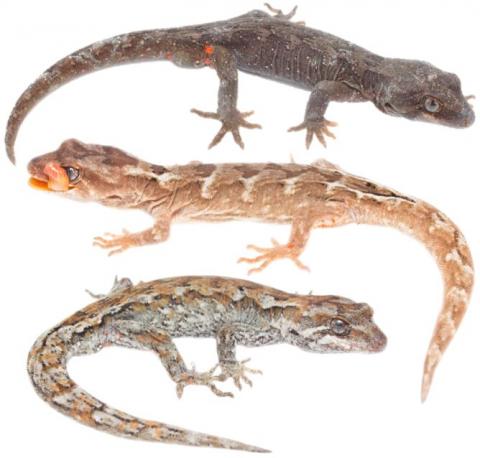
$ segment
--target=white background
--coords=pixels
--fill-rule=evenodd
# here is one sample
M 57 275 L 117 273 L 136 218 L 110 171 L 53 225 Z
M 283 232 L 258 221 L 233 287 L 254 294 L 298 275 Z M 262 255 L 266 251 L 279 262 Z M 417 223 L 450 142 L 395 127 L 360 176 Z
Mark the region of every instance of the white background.
M 146 215 L 73 202 L 32 190 L 27 186 L 25 165 L 30 158 L 56 148 L 64 139 L 75 137 L 83 141 L 114 145 L 152 162 L 171 164 L 198 160 L 212 162 L 271 161 L 308 163 L 322 156 L 353 173 L 423 199 L 440 208 L 461 227 L 476 259 L 480 259 L 478 206 L 479 122 L 468 130 L 457 130 L 387 117 L 370 104 L 331 104 L 326 118 L 340 122 L 326 151 L 317 144 L 309 151 L 304 150 L 304 134 L 287 134 L 286 129 L 302 120 L 308 93 L 245 74 L 240 75 L 239 109 L 256 111 L 252 121 L 263 124 L 263 131 L 241 131 L 247 148 L 242 152 L 229 137 L 211 152 L 206 148 L 220 124 L 190 115 L 189 109 L 215 110 L 218 81 L 212 70 L 187 71 L 163 62 L 113 68 L 72 82 L 42 101 L 21 127 L 17 144 L 18 164 L 16 168 L 0 156 L 2 301 L 0 420 L 2 456 L 93 456 L 140 457 L 233 456 L 237 453 L 123 440 L 91 429 L 61 416 L 38 398 L 30 385 L 25 366 L 30 346 L 40 333 L 89 303 L 84 287 L 100 293 L 110 289 L 114 275 L 129 276 L 135 281 L 190 274 L 207 274 L 247 278 L 245 265 L 235 264 L 249 242 L 266 246 L 272 236 L 287 241 L 289 227 L 246 223 L 174 225 L 168 243 L 132 250 L 113 258 L 91 244 L 93 237 L 107 231 L 145 228 L 150 222 Z M 442 299 L 442 283 L 434 261 L 419 243 L 390 228 L 352 226 L 314 232 L 302 259 L 312 269 L 310 274 L 298 270 L 288 261 L 279 262 L 250 279 L 293 292 L 343 295 L 373 305 L 377 322 L 390 338 L 386 351 L 375 355 L 316 355 L 285 346 L 239 350 L 239 357 L 252 357 L 251 365 L 265 371 L 232 400 L 215 398 L 205 387 L 186 388 L 183 400 L 176 399 L 174 386 L 154 354 L 112 348 L 95 355 L 72 360 L 69 366 L 73 379 L 98 398 L 129 413 L 243 441 L 272 449 L 277 457 L 306 456 L 478 456 L 478 412 L 480 408 L 479 321 L 478 293 L 474 295 L 465 320 L 439 367 L 427 403 L 420 404 L 420 382 L 424 355 Z M 2 1 L 0 8 L 2 61 L 0 125 L 4 125 L 17 97 L 42 71 L 63 56 L 94 41 L 133 30 L 185 25 L 229 18 L 263 6 L 259 1 L 90 2 Z M 300 2 L 298 20 L 348 39 L 382 55 L 423 59 L 460 76 L 465 94 L 479 94 L 478 33 L 479 4 L 475 1 L 338 1 Z M 214 341 L 179 341 L 185 360 L 204 370 L 215 362 Z M 294 3 L 276 0 L 276 6 L 289 10 Z

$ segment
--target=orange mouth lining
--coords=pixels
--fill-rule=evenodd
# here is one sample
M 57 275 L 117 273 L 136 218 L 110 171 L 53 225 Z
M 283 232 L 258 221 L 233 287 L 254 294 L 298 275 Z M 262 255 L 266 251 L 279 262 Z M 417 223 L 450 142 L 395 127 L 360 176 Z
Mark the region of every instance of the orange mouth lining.
M 30 177 L 28 181 L 29 186 L 36 190 L 54 192 L 65 192 L 70 190 L 74 188 L 74 186 L 69 184 L 67 189 L 58 188 L 56 189 L 51 186 L 50 182 L 49 182 L 32 177 Z
M 44 191 L 50 191 L 48 184 L 48 182 L 32 177 L 28 180 L 29 187 L 30 186 L 34 189 Z

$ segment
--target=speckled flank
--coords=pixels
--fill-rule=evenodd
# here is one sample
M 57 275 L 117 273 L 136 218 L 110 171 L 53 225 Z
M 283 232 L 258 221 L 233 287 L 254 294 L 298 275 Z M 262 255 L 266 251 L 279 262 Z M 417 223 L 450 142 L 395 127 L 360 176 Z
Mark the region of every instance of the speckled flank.
M 51 183 L 55 178 L 45 173 L 48 164 L 56 164 L 62 167 L 72 167 L 79 171 L 80 178 L 72 182 L 65 196 L 117 207 L 143 209 L 152 215 L 155 222 L 151 228 L 139 233 L 97 237 L 94 244 L 117 253 L 132 247 L 167 240 L 172 222 L 246 220 L 291 224 L 290 240 L 285 244 L 274 243 L 270 248 L 250 246 L 259 256 L 240 259 L 254 265 L 250 272 L 261 270 L 277 259 L 290 258 L 298 267 L 306 268 L 299 259 L 307 243 L 311 229 L 318 227 L 332 227 L 354 223 L 385 225 L 400 229 L 421 241 L 433 254 L 442 273 L 445 287 L 445 299 L 426 358 L 422 397 L 426 397 L 436 365 L 458 327 L 467 307 L 473 286 L 473 265 L 469 249 L 459 229 L 445 215 L 426 203 L 348 173 L 325 161 L 320 161 L 309 166 L 294 164 L 192 164 L 167 168 L 143 162 L 115 148 L 84 144 L 75 140 L 68 140 L 57 151 L 35 158 L 29 165 L 29 172 L 38 180 Z
M 347 299 L 334 296 L 303 296 L 287 293 L 250 282 L 219 277 L 179 277 L 134 285 L 125 279 L 116 282 L 110 294 L 76 313 L 39 337 L 31 349 L 28 360 L 28 371 L 38 395 L 56 409 L 82 423 L 97 429 L 128 438 L 179 444 L 263 452 L 267 450 L 227 439 L 195 432 L 158 422 L 143 420 L 112 408 L 88 394 L 70 379 L 66 366 L 71 357 L 97 352 L 106 346 L 115 345 L 156 352 L 177 387 L 177 394 L 181 396 L 185 387 L 194 384 L 206 386 L 217 396 L 232 396 L 215 385 L 231 378 L 239 389 L 242 383 L 252 384 L 248 375 L 260 372 L 249 368 L 235 357 L 235 345 L 259 346 L 283 342 L 314 352 L 380 352 L 386 344 L 385 336 L 372 320 L 372 311 L 368 305 L 355 303 Z M 200 373 L 187 368 L 172 339 L 183 336 L 216 338 L 219 364 L 210 371 Z
M 238 70 L 250 73 L 310 91 L 310 95 L 303 121 L 289 131 L 306 130 L 306 147 L 310 146 L 314 136 L 326 147 L 326 137 L 335 138 L 330 129 L 337 124 L 324 118 L 329 102 L 353 102 L 370 101 L 385 114 L 457 127 L 469 127 L 474 121 L 474 112 L 462 92 L 459 78 L 422 61 L 384 58 L 342 39 L 289 20 L 292 16 L 276 11 L 274 17 L 262 11 L 252 11 L 244 15 L 229 20 L 180 28 L 134 32 L 103 40 L 81 49 L 62 59 L 47 70 L 20 96 L 9 118 L 5 140 L 8 157 L 14 162 L 14 143 L 21 124 L 32 108 L 44 97 L 57 88 L 78 77 L 104 68 L 128 63 L 157 60 L 168 60 L 181 67 L 198 68 L 209 66 L 215 70 L 220 80 L 216 112 L 192 111 L 199 116 L 220 121 L 222 126 L 209 145 L 215 147 L 229 131 L 239 146 L 244 146 L 239 129 L 261 127 L 245 120 L 252 112 L 242 113 L 237 109 L 238 87 Z

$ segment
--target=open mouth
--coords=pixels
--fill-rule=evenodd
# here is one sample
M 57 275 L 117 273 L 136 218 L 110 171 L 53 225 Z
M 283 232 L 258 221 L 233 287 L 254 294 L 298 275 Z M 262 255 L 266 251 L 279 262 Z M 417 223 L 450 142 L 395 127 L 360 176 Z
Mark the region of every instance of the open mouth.
M 400 114 L 396 108 L 390 103 L 386 102 L 383 106 L 385 113 L 390 115 L 393 116 L 400 116 Z
M 34 177 L 30 177 L 28 181 L 29 186 L 30 186 L 34 189 L 44 191 L 51 191 L 51 190 L 48 185 L 48 182 Z
M 37 176 L 32 176 L 28 182 L 31 187 L 37 190 L 47 191 L 64 192 L 74 187 L 70 183 L 69 179 L 65 170 L 58 162 L 52 161 L 44 165 L 41 175 L 41 179 Z

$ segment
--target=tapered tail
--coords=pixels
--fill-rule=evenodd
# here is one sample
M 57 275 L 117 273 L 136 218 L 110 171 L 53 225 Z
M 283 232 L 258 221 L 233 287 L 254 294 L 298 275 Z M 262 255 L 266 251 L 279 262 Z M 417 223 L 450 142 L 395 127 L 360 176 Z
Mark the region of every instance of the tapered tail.
M 421 396 L 422 401 L 426 400 L 431 385 L 435 370 L 444 352 L 456 333 L 468 306 L 474 283 L 474 271 L 471 253 L 463 235 L 454 223 L 438 210 L 425 202 L 408 198 L 383 200 L 383 205 L 373 204 L 359 213 L 359 222 L 392 226 L 397 228 L 411 235 L 423 243 L 434 256 L 442 274 L 444 286 L 444 294 L 443 305 L 437 319 L 433 335 L 430 342 L 425 360 Z
M 128 63 L 168 59 L 179 65 L 189 66 L 192 62 L 188 61 L 194 58 L 195 52 L 187 54 L 181 52 L 184 48 L 195 46 L 188 42 L 188 38 L 182 38 L 182 31 L 186 29 L 171 29 L 136 32 L 121 35 L 94 43 L 71 54 L 60 60 L 47 70 L 32 84 L 25 90 L 16 103 L 8 120 L 5 139 L 6 151 L 11 162 L 15 163 L 14 145 L 20 127 L 23 121 L 36 104 L 49 94 L 61 86 L 81 76 L 106 68 Z
M 35 343 L 30 352 L 28 359 L 28 371 L 32 382 L 39 396 L 56 409 L 65 414 L 86 425 L 117 435 L 129 438 L 194 446 L 201 446 L 257 452 L 269 452 L 264 449 L 227 439 L 187 430 L 159 422 L 143 420 L 107 406 L 83 390 L 71 380 L 66 368 L 69 352 L 65 345 L 63 338 L 54 329 L 40 337 Z

